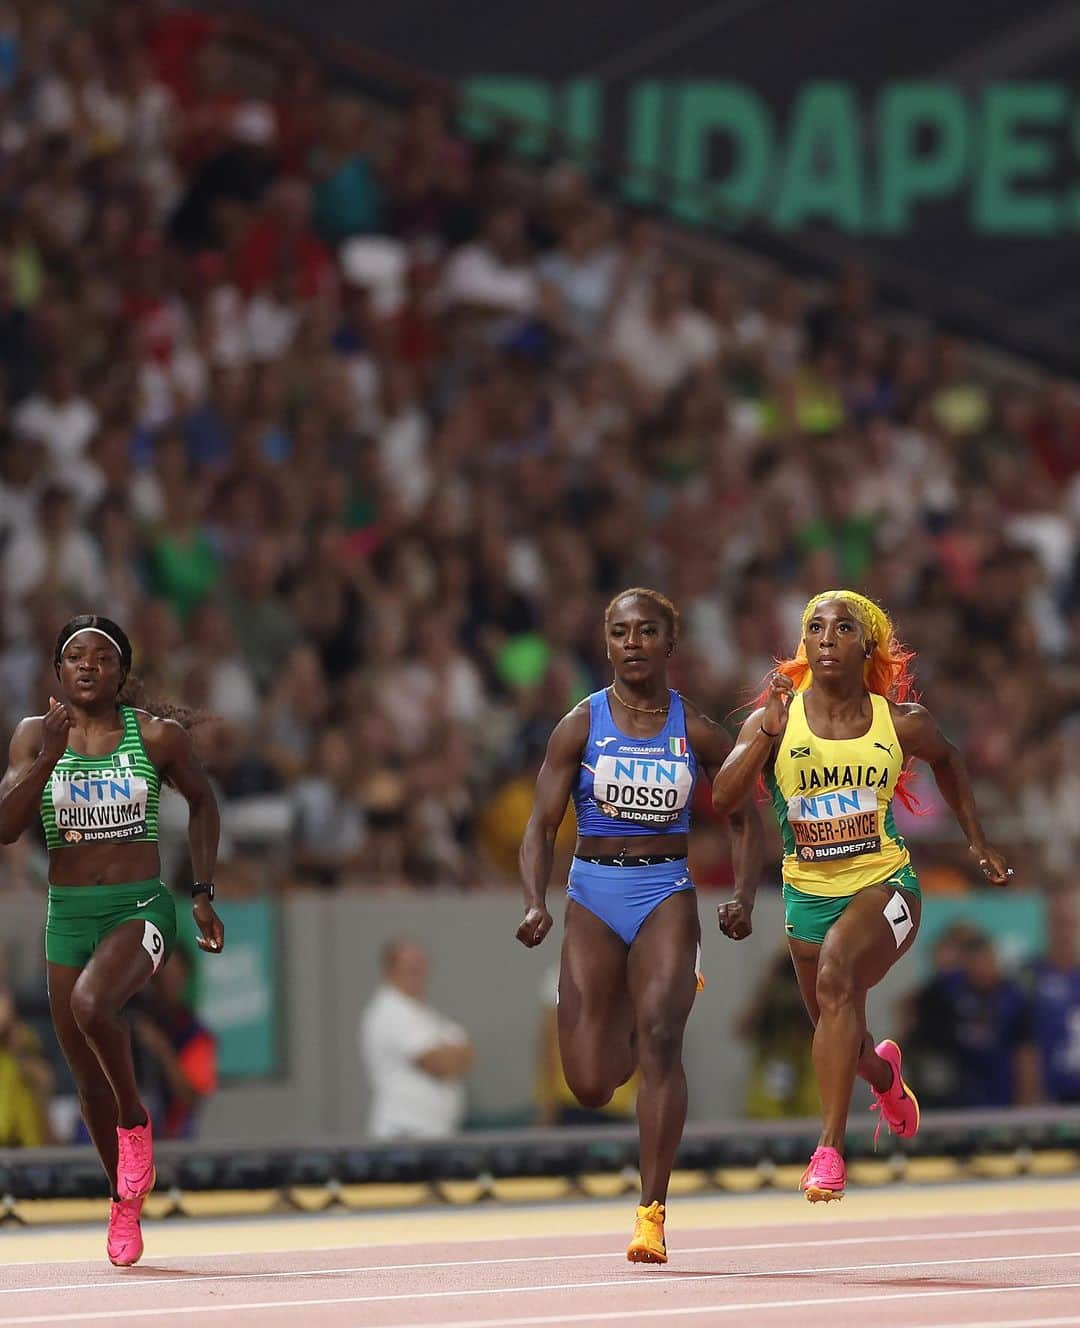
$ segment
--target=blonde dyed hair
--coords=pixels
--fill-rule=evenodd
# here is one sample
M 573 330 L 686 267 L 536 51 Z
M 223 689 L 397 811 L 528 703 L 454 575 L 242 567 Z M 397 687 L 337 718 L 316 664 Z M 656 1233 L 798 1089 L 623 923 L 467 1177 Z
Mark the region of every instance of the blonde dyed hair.
M 898 641 L 891 619 L 884 609 L 870 598 L 850 589 L 835 589 L 821 592 L 808 601 L 801 618 L 801 637 L 793 659 L 780 663 L 780 670 L 792 678 L 797 690 L 806 690 L 812 681 L 812 673 L 806 656 L 805 637 L 810 621 L 823 603 L 833 601 L 843 602 L 863 629 L 866 640 L 874 646 L 864 665 L 864 680 L 868 690 L 898 702 L 909 699 L 913 691 L 912 662 L 915 654 Z
M 864 683 L 868 692 L 880 695 L 897 703 L 916 699 L 912 669 L 915 653 L 898 640 L 890 617 L 882 607 L 868 597 L 849 589 L 833 589 L 820 592 L 809 600 L 802 614 L 800 640 L 793 657 L 777 661 L 776 670 L 791 679 L 797 692 L 808 690 L 814 677 L 806 655 L 805 638 L 810 621 L 823 603 L 837 601 L 843 602 L 863 629 L 867 643 L 873 647 L 864 664 Z M 918 801 L 910 788 L 911 772 L 905 767 L 896 786 L 897 797 L 911 810 L 918 810 Z M 767 681 L 755 702 L 763 705 L 768 693 Z

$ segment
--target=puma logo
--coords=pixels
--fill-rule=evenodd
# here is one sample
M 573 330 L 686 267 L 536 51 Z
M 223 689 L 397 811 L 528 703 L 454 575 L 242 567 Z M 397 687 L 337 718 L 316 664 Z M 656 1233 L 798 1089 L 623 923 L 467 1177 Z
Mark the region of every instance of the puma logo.
M 607 745 L 616 740 L 614 737 L 610 736 L 603 739 L 594 741 L 597 748 L 603 748 Z
M 887 753 L 891 758 L 893 755 L 893 744 L 886 745 L 876 741 L 873 743 L 874 747 L 887 752 Z

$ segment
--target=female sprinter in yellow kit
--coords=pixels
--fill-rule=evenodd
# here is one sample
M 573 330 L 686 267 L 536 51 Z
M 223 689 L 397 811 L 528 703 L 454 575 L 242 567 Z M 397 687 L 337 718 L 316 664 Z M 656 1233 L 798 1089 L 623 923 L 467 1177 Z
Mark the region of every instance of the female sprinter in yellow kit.
M 738 805 L 763 775 L 784 838 L 783 887 L 788 942 L 804 1000 L 814 1026 L 813 1057 L 822 1105 L 823 1131 L 801 1181 L 809 1201 L 840 1199 L 845 1189 L 844 1135 L 856 1073 L 870 1084 L 880 1116 L 898 1136 L 911 1137 L 919 1127 L 919 1104 L 901 1076 L 901 1051 L 893 1040 L 874 1044 L 866 1025 L 866 995 L 914 942 L 922 912 L 918 880 L 891 813 L 894 795 L 910 805 L 903 765 L 911 756 L 925 760 L 989 882 L 1003 886 L 1012 872 L 986 841 L 962 758 L 924 707 L 910 701 L 912 654 L 897 643 L 890 620 L 878 605 L 851 590 L 836 590 L 813 597 L 803 613 L 801 642 L 794 658 L 781 662 L 713 784 L 714 805 L 719 813 Z M 726 905 L 721 926 L 730 935 L 732 905 Z

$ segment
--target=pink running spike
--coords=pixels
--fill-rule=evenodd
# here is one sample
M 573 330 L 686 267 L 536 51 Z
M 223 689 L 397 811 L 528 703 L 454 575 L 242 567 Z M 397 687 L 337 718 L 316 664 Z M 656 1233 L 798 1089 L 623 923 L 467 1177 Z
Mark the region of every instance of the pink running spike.
M 893 1072 L 893 1079 L 889 1088 L 882 1093 L 872 1090 L 875 1101 L 869 1110 L 880 1112 L 874 1135 L 874 1144 L 876 1148 L 883 1121 L 891 1133 L 903 1138 L 912 1138 L 918 1130 L 921 1117 L 917 1098 L 903 1079 L 901 1072 L 901 1049 L 892 1039 L 885 1039 L 875 1047 L 876 1053 L 889 1064 Z
M 135 1199 L 144 1197 L 153 1189 L 156 1179 L 153 1148 L 152 1127 L 148 1116 L 145 1126 L 128 1128 L 117 1127 L 118 1149 L 117 1180 L 117 1193 L 121 1199 Z
M 834 1147 L 819 1146 L 812 1155 L 809 1164 L 803 1174 L 800 1185 L 809 1202 L 830 1201 L 842 1199 L 846 1184 L 846 1166 L 843 1158 Z
M 135 1264 L 143 1254 L 143 1248 L 140 1220 L 143 1199 L 111 1201 L 107 1238 L 107 1252 L 110 1262 L 116 1266 L 127 1267 Z

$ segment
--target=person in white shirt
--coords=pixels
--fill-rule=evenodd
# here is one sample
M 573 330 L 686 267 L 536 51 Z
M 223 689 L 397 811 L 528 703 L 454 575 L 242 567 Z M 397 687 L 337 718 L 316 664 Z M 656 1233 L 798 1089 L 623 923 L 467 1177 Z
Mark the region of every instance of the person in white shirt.
M 615 317 L 611 335 L 611 355 L 627 372 L 643 400 L 654 405 L 695 370 L 703 368 L 713 361 L 721 348 L 719 331 L 714 322 L 689 302 L 689 275 L 682 267 L 671 265 L 660 270 L 643 296 L 628 299 Z
M 538 282 L 527 252 L 524 214 L 515 205 L 503 205 L 494 209 L 488 218 L 480 240 L 459 249 L 450 259 L 446 267 L 442 295 L 447 309 L 462 308 L 483 314 L 528 316 L 536 311 L 539 298 Z
M 21 402 L 13 414 L 12 423 L 15 436 L 42 439 L 48 451 L 50 466 L 55 470 L 82 459 L 98 426 L 98 411 L 90 400 L 80 393 L 78 374 L 72 361 L 60 358 L 53 362 L 48 371 L 43 389 Z
M 26 599 L 40 591 L 67 596 L 80 602 L 90 602 L 100 596 L 105 586 L 104 568 L 98 544 L 79 524 L 76 498 L 66 486 L 50 480 L 42 490 L 37 501 L 36 522 L 17 533 L 6 546 L 0 566 L 0 591 L 3 595 L 9 631 L 17 633 L 26 628 Z
M 449 1137 L 461 1127 L 465 1112 L 465 1078 L 474 1061 L 474 1050 L 466 1030 L 425 1004 L 430 967 L 428 956 L 418 943 L 400 938 L 389 941 L 381 951 L 382 980 L 359 1020 L 359 1050 L 371 1087 L 370 1135 L 375 1139 Z

